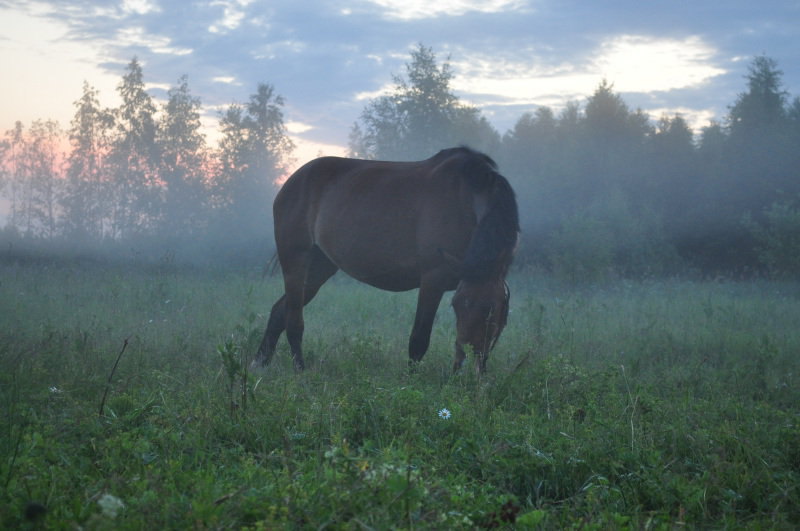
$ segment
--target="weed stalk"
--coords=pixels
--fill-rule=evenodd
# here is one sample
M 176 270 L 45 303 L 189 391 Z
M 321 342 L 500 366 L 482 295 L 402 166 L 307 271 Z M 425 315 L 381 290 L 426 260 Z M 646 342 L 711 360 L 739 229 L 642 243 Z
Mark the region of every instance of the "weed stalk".
M 111 385 L 112 380 L 119 363 L 127 347 L 129 342 L 130 336 L 126 338 L 125 337 L 122 347 L 110 372 L 108 378 L 107 382 L 101 401 L 98 414 L 99 417 L 103 417 L 104 413 L 104 408 L 105 404 Z

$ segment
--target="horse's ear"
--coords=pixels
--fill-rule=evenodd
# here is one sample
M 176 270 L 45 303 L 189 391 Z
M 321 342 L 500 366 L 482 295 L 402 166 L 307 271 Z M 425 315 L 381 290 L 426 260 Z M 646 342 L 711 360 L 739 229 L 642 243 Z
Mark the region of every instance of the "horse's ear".
M 440 255 L 449 266 L 455 271 L 460 274 L 463 266 L 463 262 L 453 255 L 442 248 L 437 248 Z

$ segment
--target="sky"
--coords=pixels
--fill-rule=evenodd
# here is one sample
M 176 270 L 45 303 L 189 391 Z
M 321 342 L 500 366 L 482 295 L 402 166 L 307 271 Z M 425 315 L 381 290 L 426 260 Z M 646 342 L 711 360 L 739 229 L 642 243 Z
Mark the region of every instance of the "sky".
M 299 164 L 319 154 L 344 155 L 350 130 L 369 100 L 391 89 L 395 75 L 404 75 L 411 52 L 419 43 L 432 48 L 441 63 L 449 59 L 454 75 L 451 87 L 463 102 L 477 106 L 501 134 L 511 129 L 522 114 L 546 105 L 558 112 L 568 101 L 584 102 L 605 78 L 631 108 L 642 108 L 654 119 L 679 112 L 696 129 L 712 120 L 723 121 L 729 107 L 746 87 L 747 67 L 755 56 L 768 55 L 784 73 L 784 89 L 793 97 L 800 95 L 800 0 L 606 0 L 210 0 L 92 0 L 0 1 L 0 134 L 12 128 L 17 119 L 27 126 L 35 119 L 56 119 L 67 129 L 85 80 L 99 91 L 100 104 L 111 107 L 120 103 L 115 90 L 134 55 L 141 63 L 149 93 L 164 102 L 167 90 L 186 74 L 193 94 L 202 100 L 207 135 L 213 144 L 220 111 L 233 103 L 245 103 L 260 82 L 271 84 L 285 100 L 284 114 L 289 132 L 298 147 L 295 154 Z

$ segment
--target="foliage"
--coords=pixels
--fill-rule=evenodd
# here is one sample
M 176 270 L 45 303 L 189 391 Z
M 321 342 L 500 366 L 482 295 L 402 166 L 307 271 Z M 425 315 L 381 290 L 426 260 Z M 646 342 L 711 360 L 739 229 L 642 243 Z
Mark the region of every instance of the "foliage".
M 283 100 L 270 85 L 260 84 L 246 106 L 233 105 L 221 119 L 223 138 L 217 150 L 210 149 L 201 130 L 201 100 L 191 94 L 187 76 L 180 77 L 160 109 L 145 88 L 144 73 L 136 57 L 128 65 L 118 89 L 121 101 L 119 108 L 107 109 L 100 106 L 98 91 L 85 82 L 68 134 L 71 151 L 61 154 L 62 133 L 55 122 L 35 122 L 26 130 L 21 122 L 7 132 L 0 151 L 2 170 L 1 190 L 10 202 L 8 241 L 4 245 L 21 243 L 28 247 L 70 248 L 78 252 L 114 254 L 118 246 L 157 256 L 180 254 L 186 259 L 253 254 L 262 260 L 270 237 L 269 208 L 278 178 L 285 176 L 293 145 L 283 124 Z
M 220 171 L 213 183 L 214 199 L 216 207 L 212 238 L 242 251 L 263 248 L 271 235 L 271 206 L 276 190 L 276 182 L 287 174 L 286 164 L 294 147 L 286 132 L 282 109 L 284 102 L 271 85 L 260 84 L 246 106 L 231 105 L 222 116 L 220 123 L 222 134 L 219 155 Z
M 799 289 L 795 283 L 626 282 L 567 290 L 545 278 L 516 273 L 510 277 L 513 307 L 506 332 L 489 361 L 490 375 L 479 381 L 472 370 L 450 376 L 454 319 L 444 306 L 427 356 L 416 372 L 407 372 L 405 346 L 415 294 L 389 294 L 342 279 L 331 281 L 307 311 L 308 371 L 296 375 L 283 345 L 269 369 L 249 375 L 241 354 L 255 352 L 265 311 L 281 291 L 280 282 L 236 273 L 161 269 L 148 272 L 89 264 L 52 263 L 25 267 L 3 264 L 0 307 L 0 528 L 394 528 L 467 529 L 517 526 L 523 528 L 793 528 L 800 524 L 798 395 Z M 113 377 L 102 417 L 96 413 L 110 373 Z M 111 371 L 125 337 L 129 345 L 115 372 Z
M 407 79 L 399 76 L 394 77 L 394 87 L 391 93 L 371 101 L 365 108 L 361 116 L 362 125 L 356 123 L 351 131 L 350 150 L 352 156 L 363 158 L 386 160 L 415 160 L 426 158 L 439 150 L 461 144 L 468 144 L 479 150 L 490 151 L 498 144 L 498 135 L 476 108 L 461 103 L 452 91 L 450 86 L 453 75 L 449 62 L 439 65 L 432 50 L 420 44 L 411 54 L 411 62 L 406 65 Z
M 798 173 L 800 154 L 796 148 L 800 139 L 800 129 L 793 128 L 787 103 L 788 98 L 782 87 L 782 74 L 772 59 L 761 56 L 755 58 L 749 66 L 746 91 L 738 95 L 736 102 L 731 107 L 723 137 L 714 139 L 716 155 L 711 158 L 709 167 L 701 167 L 699 192 L 690 219 L 699 230 L 695 240 L 687 251 L 698 251 L 709 256 L 701 263 L 707 270 L 711 267 L 742 272 L 759 269 L 760 263 L 752 233 L 742 229 L 741 219 L 744 214 L 750 214 L 756 222 L 763 222 L 762 214 L 775 202 L 800 195 L 800 179 Z
M 27 133 L 20 122 L 16 122 L 15 128 L 7 133 L 6 154 L 6 195 L 10 203 L 9 222 L 23 235 L 30 238 L 51 238 L 55 235 L 58 212 L 58 200 L 61 184 L 57 177 L 62 163 L 59 142 L 60 130 L 57 122 L 36 120 L 32 124 Z
M 114 110 L 115 128 L 111 141 L 109 154 L 110 176 L 114 207 L 111 222 L 112 236 L 121 238 L 145 235 L 154 229 L 161 215 L 157 166 L 160 154 L 156 139 L 155 103 L 145 89 L 142 68 L 135 57 L 129 64 L 127 71 L 118 87 L 118 91 L 122 101 L 120 107 Z
M 800 209 L 796 202 L 776 202 L 765 211 L 763 223 L 755 222 L 750 216 L 746 217 L 744 224 L 752 234 L 756 242 L 759 261 L 776 277 L 800 278 Z
M 641 213 L 634 215 L 623 194 L 618 192 L 609 197 L 596 200 L 584 210 L 563 221 L 561 227 L 545 243 L 545 252 L 550 258 L 550 269 L 559 279 L 578 284 L 600 282 L 618 277 L 635 278 L 669 273 L 678 261 L 677 255 L 664 238 L 659 220 L 654 213 Z
M 741 215 L 750 212 L 757 223 L 766 223 L 763 213 L 780 198 L 800 194 L 799 114 L 793 113 L 781 85 L 781 73 L 772 60 L 757 56 L 750 67 L 747 91 L 738 97 L 724 126 L 714 123 L 703 129 L 697 146 L 686 120 L 680 116 L 662 116 L 653 127 L 643 112 L 630 110 L 610 84 L 604 80 L 584 105 L 570 105 L 557 118 L 547 107 L 523 116 L 503 139 L 500 161 L 523 203 L 523 257 L 536 264 L 558 268 L 571 262 L 571 276 L 584 276 L 583 270 L 641 273 L 638 257 L 628 264 L 612 257 L 614 244 L 608 241 L 627 226 L 608 227 L 607 216 L 647 228 L 640 232 L 647 233 L 647 247 L 662 246 L 660 252 L 643 251 L 636 256 L 651 255 L 650 270 L 675 271 L 675 251 L 688 268 L 697 268 L 705 273 L 752 274 L 760 270 L 759 252 L 752 231 L 742 230 Z M 633 237 L 631 248 L 643 244 Z
M 168 90 L 168 100 L 164 106 L 160 124 L 157 131 L 157 139 L 161 150 L 159 175 L 163 183 L 164 192 L 162 226 L 168 228 L 174 238 L 181 239 L 203 234 L 208 226 L 208 218 L 211 212 L 211 205 L 207 195 L 206 173 L 210 165 L 211 156 L 206 145 L 205 137 L 201 131 L 201 100 L 191 95 L 187 76 L 182 76 L 178 81 L 178 85 Z
M 65 188 L 61 201 L 63 212 L 62 226 L 64 235 L 79 245 L 100 240 L 109 234 L 111 217 L 110 200 L 111 184 L 108 177 L 107 155 L 109 151 L 114 117 L 110 111 L 102 109 L 99 102 L 97 90 L 85 82 L 81 98 L 75 102 L 76 112 L 69 131 L 69 138 L 72 149 L 67 159 Z
M 560 112 L 544 106 L 527 111 L 502 138 L 478 109 L 461 101 L 452 86 L 455 74 L 448 60 L 439 62 L 432 49 L 420 44 L 412 50 L 403 76 L 394 76 L 390 92 L 367 103 L 350 134 L 351 156 L 403 160 L 427 158 L 439 149 L 465 143 L 492 156 L 517 192 L 522 229 L 518 261 L 548 270 L 562 278 L 588 279 L 698 272 L 705 276 L 755 276 L 777 268 L 787 277 L 798 273 L 789 264 L 791 248 L 764 240 L 778 221 L 769 217 L 772 207 L 800 195 L 800 99 L 785 91 L 779 66 L 767 56 L 754 57 L 745 76 L 746 86 L 729 108 L 728 115 L 702 128 L 696 138 L 685 117 L 678 115 L 652 117 L 627 105 L 610 80 L 603 80 L 585 101 L 568 103 Z M 127 67 L 119 87 L 121 105 L 114 110 L 101 107 L 98 92 L 86 83 L 68 133 L 71 150 L 62 158 L 63 133 L 54 122 L 18 123 L 0 142 L 0 188 L 9 210 L 2 248 L 47 248 L 89 253 L 101 249 L 110 254 L 148 256 L 153 262 L 169 256 L 181 261 L 233 261 L 249 265 L 264 263 L 272 247 L 270 205 L 280 181 L 288 176 L 293 147 L 284 123 L 284 101 L 269 84 L 259 84 L 247 103 L 230 105 L 219 117 L 220 142 L 209 147 L 200 129 L 201 100 L 190 92 L 187 76 L 180 77 L 160 108 L 146 90 L 141 66 L 135 58 Z M 751 225 L 742 225 L 742 216 L 749 216 Z
M 765 56 L 759 56 L 754 58 L 748 69 L 748 91 L 737 96 L 737 100 L 731 108 L 729 117 L 731 132 L 734 136 L 739 134 L 748 135 L 750 130 L 755 129 L 767 132 L 771 130 L 785 119 L 786 113 L 786 93 L 782 89 L 782 72 L 778 69 L 775 61 Z

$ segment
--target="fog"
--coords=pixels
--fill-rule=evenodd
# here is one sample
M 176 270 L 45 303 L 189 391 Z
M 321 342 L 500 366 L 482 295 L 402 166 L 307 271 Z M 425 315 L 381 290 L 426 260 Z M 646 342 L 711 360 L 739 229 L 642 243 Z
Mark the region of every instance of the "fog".
M 499 133 L 479 111 L 454 96 L 446 64 L 439 64 L 431 50 L 421 46 L 412 52 L 405 77 L 397 78 L 393 93 L 369 101 L 350 135 L 351 156 L 396 160 L 423 159 L 454 145 L 468 145 L 492 156 L 516 190 L 522 221 L 521 241 L 516 264 L 574 281 L 671 275 L 800 276 L 800 149 L 800 100 L 785 92 L 776 62 L 759 56 L 748 67 L 741 92 L 729 105 L 729 114 L 695 132 L 681 115 L 653 117 L 630 107 L 608 82 L 601 83 L 590 98 L 557 111 L 541 106 L 521 115 L 512 129 Z M 22 125 L 4 135 L 0 152 L 2 164 L 0 259 L 10 261 L 63 258 L 262 268 L 273 252 L 271 202 L 292 163 L 293 146 L 285 128 L 284 99 L 270 85 L 260 84 L 247 102 L 230 105 L 219 117 L 220 141 L 209 146 L 200 129 L 202 101 L 192 93 L 185 77 L 168 92 L 168 100 L 157 105 L 145 88 L 142 66 L 133 59 L 120 83 L 121 107 L 103 108 L 96 92 L 87 83 L 68 131 L 49 120 Z

